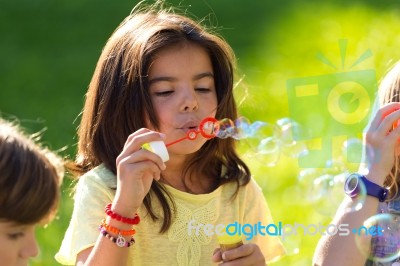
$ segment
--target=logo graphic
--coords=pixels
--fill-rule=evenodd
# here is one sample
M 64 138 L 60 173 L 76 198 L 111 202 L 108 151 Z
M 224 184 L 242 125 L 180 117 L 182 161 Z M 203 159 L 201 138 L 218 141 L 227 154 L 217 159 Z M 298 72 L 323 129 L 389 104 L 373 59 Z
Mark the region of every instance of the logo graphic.
M 272 223 L 265 225 L 260 222 L 253 224 L 246 223 L 242 224 L 236 221 L 227 225 L 223 224 L 205 224 L 199 223 L 193 219 L 188 222 L 188 235 L 191 236 L 192 234 L 199 235 L 204 234 L 208 236 L 218 235 L 219 236 L 227 235 L 232 236 L 243 236 L 247 241 L 251 241 L 256 236 L 278 236 L 284 239 L 289 236 L 299 235 L 298 234 L 314 236 L 315 235 L 328 235 L 332 236 L 337 234 L 341 236 L 346 236 L 350 234 L 368 236 L 383 236 L 384 232 L 383 228 L 377 225 L 363 226 L 352 228 L 347 224 L 331 224 L 324 226 L 322 223 L 305 225 L 300 223 L 289 224 L 285 224 L 280 221 L 276 224 Z
M 299 166 L 302 168 L 324 168 L 327 161 L 332 160 L 333 139 L 336 137 L 344 137 L 348 140 L 352 138 L 360 138 L 363 130 L 366 126 L 370 116 L 377 87 L 376 76 L 375 70 L 371 69 L 364 70 L 347 71 L 324 75 L 290 79 L 287 82 L 287 89 L 289 104 L 289 109 L 291 117 L 307 129 L 307 134 L 297 141 L 311 141 L 318 144 L 316 149 L 309 149 L 308 154 L 299 158 Z M 342 62 L 342 70 L 344 69 L 347 44 L 347 40 L 339 40 L 339 44 Z M 351 69 L 366 59 L 372 56 L 372 52 L 367 50 L 349 67 Z M 316 57 L 325 64 L 337 69 L 325 56 L 320 53 Z M 351 156 L 352 163 L 357 163 L 361 162 L 361 152 L 358 156 Z

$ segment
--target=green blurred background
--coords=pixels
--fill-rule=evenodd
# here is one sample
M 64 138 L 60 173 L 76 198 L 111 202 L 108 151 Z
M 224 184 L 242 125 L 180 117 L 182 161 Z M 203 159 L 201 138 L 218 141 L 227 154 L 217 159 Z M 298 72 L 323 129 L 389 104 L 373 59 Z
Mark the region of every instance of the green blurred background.
M 320 52 L 335 65 L 340 66 L 341 60 L 338 41 L 345 38 L 348 42 L 345 62 L 353 62 L 369 48 L 372 52 L 372 56 L 351 70 L 372 69 L 376 71 L 376 79 L 380 79 L 392 63 L 400 58 L 400 9 L 396 1 L 333 1 L 266 0 L 252 1 L 226 0 L 210 1 L 167 1 L 174 6 L 178 5 L 198 19 L 206 17 L 206 23 L 217 27 L 219 33 L 231 44 L 237 55 L 240 74 L 244 79 L 238 86 L 238 97 L 248 96 L 239 108 L 241 113 L 252 121 L 260 120 L 273 123 L 279 118 L 290 117 L 286 89 L 286 81 L 293 78 L 330 74 L 346 70 L 347 64 L 341 69 L 335 69 L 324 64 L 315 57 Z M 46 128 L 41 141 L 66 156 L 74 157 L 76 139 L 75 132 L 79 122 L 79 114 L 83 105 L 84 96 L 102 48 L 110 34 L 138 1 L 72 0 L 68 1 L 28 0 L 5 1 L 0 0 L 0 115 L 9 119 L 19 118 L 22 126 L 32 133 Z M 314 203 L 305 200 L 306 196 L 298 182 L 299 168 L 296 159 L 283 157 L 275 167 L 267 167 L 257 163 L 251 163 L 255 177 L 262 186 L 276 222 L 311 224 L 329 224 L 335 205 L 326 213 Z M 59 246 L 69 221 L 72 209 L 72 202 L 70 198 L 71 181 L 66 179 L 63 186 L 63 198 L 57 219 L 45 229 L 38 229 L 38 236 L 41 248 L 41 255 L 33 261 L 32 265 L 57 265 L 53 258 Z M 312 236 L 299 235 L 285 238 L 284 243 L 288 250 L 288 256 L 273 265 L 310 265 L 313 252 L 319 238 L 319 234 Z M 327 103 L 320 102 L 322 107 Z

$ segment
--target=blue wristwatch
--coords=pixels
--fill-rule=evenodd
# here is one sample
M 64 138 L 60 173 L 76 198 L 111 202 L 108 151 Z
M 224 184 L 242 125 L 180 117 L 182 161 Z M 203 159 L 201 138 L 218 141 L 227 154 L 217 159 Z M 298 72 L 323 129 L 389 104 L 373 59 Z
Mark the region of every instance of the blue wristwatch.
M 388 195 L 389 190 L 376 184 L 370 181 L 364 176 L 360 174 L 356 173 L 353 173 L 348 176 L 345 183 L 344 188 L 346 194 L 352 198 L 356 197 L 360 192 L 361 188 L 360 181 L 364 184 L 367 195 L 369 195 L 378 198 L 380 202 L 384 202 L 386 199 Z

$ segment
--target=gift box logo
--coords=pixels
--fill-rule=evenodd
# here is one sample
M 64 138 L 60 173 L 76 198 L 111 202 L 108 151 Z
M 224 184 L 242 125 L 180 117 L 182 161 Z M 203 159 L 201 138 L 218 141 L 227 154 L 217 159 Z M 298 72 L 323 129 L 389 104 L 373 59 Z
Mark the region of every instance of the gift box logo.
M 297 78 L 291 79 L 287 81 L 287 88 L 290 117 L 300 123 L 305 129 L 307 133 L 300 135 L 298 141 L 313 141 L 319 144 L 317 149 L 309 149 L 308 154 L 299 158 L 299 167 L 304 168 L 322 168 L 326 167 L 326 162 L 332 160 L 333 139 L 338 137 L 347 139 L 356 138 L 361 138 L 362 133 L 370 118 L 375 94 L 377 90 L 376 74 L 375 70 L 367 69 L 368 70 L 348 71 L 325 75 Z M 342 66 L 344 66 L 344 62 L 347 40 L 340 40 L 339 45 L 341 49 L 342 61 Z M 369 49 L 350 67 L 350 69 L 372 55 Z M 360 163 L 362 154 L 360 154 L 349 156 L 347 159 L 353 163 Z M 320 54 L 319 57 L 324 63 L 333 66 L 327 59 Z

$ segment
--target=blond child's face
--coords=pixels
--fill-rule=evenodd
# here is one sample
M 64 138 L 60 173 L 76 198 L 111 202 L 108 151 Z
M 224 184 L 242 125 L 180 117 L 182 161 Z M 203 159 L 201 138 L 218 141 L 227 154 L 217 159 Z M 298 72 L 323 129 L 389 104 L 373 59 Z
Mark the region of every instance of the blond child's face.
M 27 265 L 30 258 L 37 256 L 39 251 L 37 243 L 35 237 L 35 225 L 23 225 L 17 224 L 10 222 L 0 222 L 0 264 L 6 266 L 14 266 Z
M 203 119 L 207 117 L 215 117 L 217 106 L 217 98 L 214 77 L 214 73 L 209 55 L 204 48 L 194 44 L 185 44 L 164 49 L 158 53 L 149 70 L 150 92 L 152 102 L 160 122 L 160 126 L 159 130 L 166 135 L 166 143 L 185 137 L 188 130 L 196 130 Z M 205 143 L 206 139 L 199 134 L 196 139 L 191 141 L 183 141 L 176 145 L 172 145 L 169 149 L 170 154 L 189 154 L 195 152 Z

